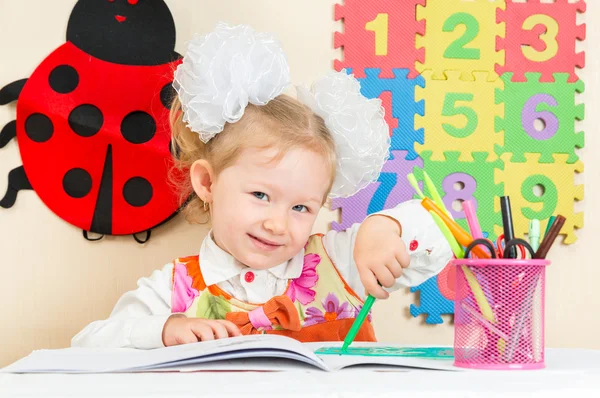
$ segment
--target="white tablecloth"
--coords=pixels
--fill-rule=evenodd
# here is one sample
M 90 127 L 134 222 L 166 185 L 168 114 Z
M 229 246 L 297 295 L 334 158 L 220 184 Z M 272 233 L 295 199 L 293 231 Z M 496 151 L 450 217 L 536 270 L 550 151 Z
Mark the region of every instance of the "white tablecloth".
M 550 397 L 555 396 L 563 398 L 588 397 L 600 398 L 600 351 L 591 350 L 547 349 L 546 369 L 533 371 L 472 371 L 458 372 L 390 369 L 386 371 L 376 371 L 358 368 L 329 373 L 308 368 L 300 370 L 275 372 L 189 372 L 69 375 L 65 374 L 0 374 L 0 397 L 152 397 L 255 397 L 364 397 L 483 397 Z

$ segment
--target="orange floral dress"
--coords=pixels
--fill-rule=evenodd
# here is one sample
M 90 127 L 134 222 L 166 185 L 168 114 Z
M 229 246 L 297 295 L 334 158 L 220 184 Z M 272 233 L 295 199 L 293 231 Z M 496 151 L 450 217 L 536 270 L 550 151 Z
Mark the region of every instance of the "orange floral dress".
M 287 289 L 283 295 L 274 297 L 265 303 L 248 303 L 236 299 L 216 285 L 206 286 L 200 270 L 199 256 L 194 256 L 176 259 L 173 267 L 171 308 L 173 313 L 182 313 L 189 317 L 197 317 L 207 319 L 227 319 L 236 324 L 244 335 L 261 333 L 285 335 L 303 342 L 320 341 L 340 341 L 344 339 L 364 303 L 342 277 L 328 255 L 322 242 L 323 234 L 311 235 L 306 246 L 302 273 L 298 278 L 289 280 Z M 376 341 L 370 314 L 367 321 L 363 324 L 354 341 Z

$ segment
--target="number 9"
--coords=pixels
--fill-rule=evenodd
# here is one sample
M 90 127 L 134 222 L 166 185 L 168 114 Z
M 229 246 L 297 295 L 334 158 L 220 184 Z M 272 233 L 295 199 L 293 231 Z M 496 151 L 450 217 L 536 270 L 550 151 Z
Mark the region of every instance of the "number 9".
M 525 179 L 521 186 L 521 194 L 524 199 L 531 203 L 543 203 L 542 209 L 537 212 L 529 207 L 524 207 L 520 210 L 524 216 L 529 219 L 547 219 L 555 212 L 558 202 L 558 191 L 551 179 L 544 175 L 539 174 L 535 175 L 532 175 Z M 542 194 L 539 196 L 534 193 L 534 186 L 541 186 L 543 189 Z

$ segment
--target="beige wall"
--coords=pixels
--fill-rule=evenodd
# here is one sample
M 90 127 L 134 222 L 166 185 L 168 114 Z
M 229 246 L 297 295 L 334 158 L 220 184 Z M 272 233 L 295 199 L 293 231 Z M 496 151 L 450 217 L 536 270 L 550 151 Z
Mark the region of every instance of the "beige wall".
M 131 237 L 108 237 L 97 243 L 86 242 L 78 229 L 64 222 L 48 210 L 32 191 L 19 193 L 16 205 L 8 210 L 0 210 L 0 367 L 36 349 L 68 346 L 71 337 L 90 321 L 106 317 L 117 299 L 124 291 L 135 288 L 135 281 L 176 256 L 195 254 L 206 231 L 205 227 L 189 226 L 181 217 L 154 231 L 151 241 L 144 246 L 137 245 Z M 600 348 L 600 340 L 595 337 L 600 326 L 600 289 L 595 289 L 600 279 L 600 267 L 594 259 L 600 233 L 599 192 L 600 159 L 595 152 L 600 149 L 598 106 L 598 46 L 588 46 L 600 40 L 600 23 L 588 25 L 587 68 L 581 75 L 588 89 L 581 99 L 587 103 L 587 119 L 581 126 L 586 132 L 586 149 L 581 151 L 586 171 L 581 181 L 585 183 L 585 202 L 576 206 L 585 213 L 585 228 L 576 234 L 581 238 L 571 247 L 557 246 L 550 252 L 554 265 L 549 269 L 547 296 L 547 342 L 549 346 Z M 185 41 L 195 32 L 207 32 L 220 20 L 254 25 L 255 29 L 275 32 L 284 44 L 289 57 L 294 83 L 309 82 L 327 72 L 338 54 L 332 47 L 332 32 L 340 27 L 332 18 L 334 0 L 260 0 L 168 0 L 178 28 L 177 50 L 183 52 Z M 64 41 L 67 19 L 75 0 L 0 0 L 0 86 L 29 76 L 42 59 Z M 409 344 L 451 344 L 453 331 L 449 324 L 433 327 L 408 315 L 408 307 L 416 298 L 406 292 L 398 292 L 388 302 L 378 302 L 375 307 L 375 325 L 380 340 L 403 342 Z M 4 194 L 8 172 L 21 164 L 16 141 L 0 150 L 0 195 Z M 337 215 L 324 209 L 314 230 L 324 232 Z M 15 117 L 14 105 L 0 107 L 0 128 Z M 600 19 L 600 3 L 588 0 L 587 20 Z

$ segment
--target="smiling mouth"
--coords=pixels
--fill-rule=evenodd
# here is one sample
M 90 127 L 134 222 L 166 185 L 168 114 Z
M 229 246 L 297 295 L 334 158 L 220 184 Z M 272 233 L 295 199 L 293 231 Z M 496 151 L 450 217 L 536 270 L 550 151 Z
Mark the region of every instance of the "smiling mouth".
M 118 22 L 122 23 L 122 22 L 126 21 L 127 18 L 125 16 L 117 15 L 116 14 L 115 18 Z
M 251 238 L 265 245 L 272 247 L 278 247 L 283 245 L 277 243 L 266 240 L 261 239 L 253 235 L 249 234 L 248 234 Z

